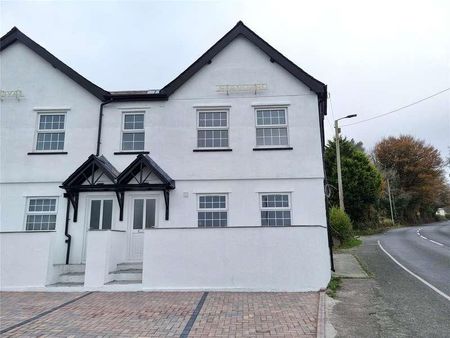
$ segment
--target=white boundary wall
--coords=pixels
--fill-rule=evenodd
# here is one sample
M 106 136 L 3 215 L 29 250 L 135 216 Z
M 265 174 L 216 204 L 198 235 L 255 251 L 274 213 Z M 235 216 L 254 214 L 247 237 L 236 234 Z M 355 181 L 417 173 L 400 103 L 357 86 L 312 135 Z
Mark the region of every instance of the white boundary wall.
M 97 288 L 102 287 L 111 280 L 109 273 L 115 270 L 118 263 L 120 263 L 124 261 L 127 239 L 125 231 L 103 230 L 92 230 L 88 232 L 86 256 L 85 285 L 86 287 Z
M 51 272 L 53 266 L 52 257 L 52 243 L 56 233 L 53 231 L 43 231 L 39 232 L 0 232 L 0 290 L 12 290 L 24 287 L 45 287 Z
M 322 227 L 292 227 L 181 228 L 151 229 L 145 231 L 143 290 L 199 290 L 286 291 L 315 291 L 325 288 L 330 278 L 330 260 L 327 242 L 326 229 Z

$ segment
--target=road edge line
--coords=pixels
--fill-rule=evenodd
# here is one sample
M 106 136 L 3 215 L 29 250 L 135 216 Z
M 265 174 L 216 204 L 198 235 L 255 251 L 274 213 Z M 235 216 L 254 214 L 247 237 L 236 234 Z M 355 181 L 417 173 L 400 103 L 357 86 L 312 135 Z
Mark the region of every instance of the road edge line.
M 425 280 L 404 266 L 393 257 L 381 244 L 380 240 L 378 240 L 378 245 L 385 254 L 393 261 L 399 266 L 414 277 L 423 283 L 437 293 L 449 301 L 450 301 L 450 296 L 446 294 Z

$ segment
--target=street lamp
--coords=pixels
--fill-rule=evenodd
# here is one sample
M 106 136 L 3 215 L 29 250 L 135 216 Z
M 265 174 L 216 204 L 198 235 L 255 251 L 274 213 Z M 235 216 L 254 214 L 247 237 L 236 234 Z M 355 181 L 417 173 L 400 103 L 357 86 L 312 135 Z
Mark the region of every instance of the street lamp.
M 338 184 L 339 198 L 339 205 L 341 210 L 343 211 L 345 210 L 344 205 L 343 189 L 342 182 L 341 163 L 340 154 L 340 150 L 339 137 L 340 129 L 338 125 L 338 121 L 343 119 L 352 118 L 357 116 L 357 114 L 352 114 L 335 120 L 335 129 L 336 149 L 337 171 Z

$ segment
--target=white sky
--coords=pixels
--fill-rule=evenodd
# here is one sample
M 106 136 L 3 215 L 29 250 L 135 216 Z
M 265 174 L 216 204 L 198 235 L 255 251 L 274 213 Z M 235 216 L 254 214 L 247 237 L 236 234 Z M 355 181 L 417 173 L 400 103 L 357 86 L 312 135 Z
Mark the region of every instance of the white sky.
M 0 35 L 4 34 L 15 26 L 91 81 L 107 90 L 121 90 L 162 88 L 195 60 L 240 20 L 282 53 L 310 74 L 328 85 L 334 109 L 334 116 L 330 108 L 325 126 L 328 137 L 332 136 L 333 119 L 354 113 L 359 115 L 353 122 L 389 111 L 450 87 L 450 1 L 383 1 L 265 1 L 78 1 L 40 2 L 0 1 Z M 445 157 L 449 154 L 450 140 L 450 91 L 437 97 L 383 118 L 343 128 L 343 135 L 363 141 L 368 151 L 385 135 L 413 134 L 438 148 Z

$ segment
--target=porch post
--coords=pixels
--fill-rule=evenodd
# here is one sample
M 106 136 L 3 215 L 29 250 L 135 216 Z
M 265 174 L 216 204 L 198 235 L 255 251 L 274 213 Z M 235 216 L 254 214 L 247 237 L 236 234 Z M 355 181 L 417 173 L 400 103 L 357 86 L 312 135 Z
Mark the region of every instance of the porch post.
M 165 208 L 165 220 L 169 220 L 169 191 L 170 190 L 166 189 L 164 191 Z

